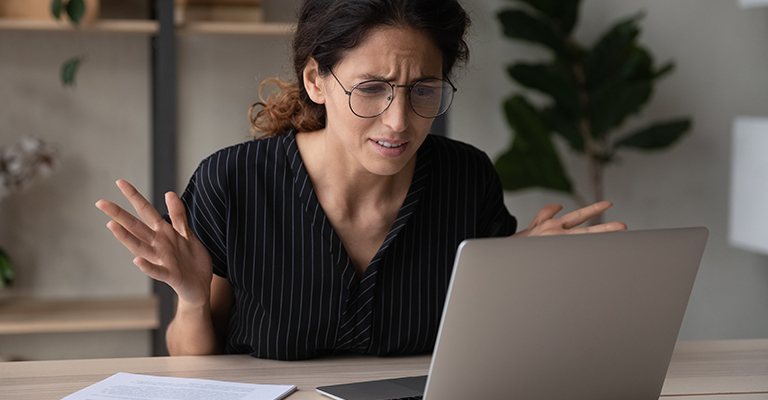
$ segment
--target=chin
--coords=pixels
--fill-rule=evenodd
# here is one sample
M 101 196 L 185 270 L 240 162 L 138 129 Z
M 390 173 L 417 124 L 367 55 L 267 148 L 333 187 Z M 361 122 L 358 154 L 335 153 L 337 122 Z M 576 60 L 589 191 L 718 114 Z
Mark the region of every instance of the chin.
M 371 160 L 363 165 L 366 170 L 373 175 L 382 176 L 393 176 L 403 171 L 410 158 L 404 158 L 401 160 L 381 160 L 378 162 L 374 162 Z

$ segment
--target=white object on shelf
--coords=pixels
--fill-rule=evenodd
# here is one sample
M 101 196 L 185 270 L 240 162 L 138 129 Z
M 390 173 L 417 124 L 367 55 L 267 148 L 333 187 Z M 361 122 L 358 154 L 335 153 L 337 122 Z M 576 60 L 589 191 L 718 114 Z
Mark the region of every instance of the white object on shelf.
M 748 8 L 763 7 L 768 6 L 768 0 L 739 0 L 739 6 L 742 8 Z
M 736 117 L 733 126 L 733 140 L 730 200 L 729 241 L 732 246 L 761 253 L 768 254 L 768 161 L 768 118 L 750 117 Z

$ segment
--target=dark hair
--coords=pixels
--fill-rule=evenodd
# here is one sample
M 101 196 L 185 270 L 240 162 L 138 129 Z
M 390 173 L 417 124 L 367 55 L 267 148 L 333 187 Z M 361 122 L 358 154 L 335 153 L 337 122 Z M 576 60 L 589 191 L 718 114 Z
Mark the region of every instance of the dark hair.
M 425 34 L 437 45 L 443 55 L 443 73 L 448 77 L 457 63 L 468 60 L 468 47 L 463 37 L 470 23 L 466 12 L 456 0 L 305 0 L 300 10 L 298 23 L 293 42 L 293 61 L 296 83 L 286 83 L 274 78 L 266 80 L 261 86 L 260 91 L 267 85 L 276 84 L 278 91 L 252 106 L 249 115 L 255 131 L 265 132 L 265 136 L 279 135 L 290 129 L 305 131 L 319 130 L 326 125 L 325 106 L 312 102 L 304 87 L 302 72 L 311 58 L 317 61 L 321 73 L 329 73 L 330 69 L 342 60 L 346 53 L 356 47 L 371 29 L 381 26 L 409 28 Z M 252 113 L 256 106 L 263 107 L 254 117 Z

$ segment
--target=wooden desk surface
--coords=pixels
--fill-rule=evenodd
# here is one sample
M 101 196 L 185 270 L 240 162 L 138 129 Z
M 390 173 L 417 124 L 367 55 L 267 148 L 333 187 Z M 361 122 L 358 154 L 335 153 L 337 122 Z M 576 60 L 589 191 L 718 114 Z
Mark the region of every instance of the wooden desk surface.
M 328 399 L 313 391 L 317 386 L 358 381 L 427 374 L 430 356 L 383 358 L 351 355 L 330 357 L 306 361 L 288 362 L 256 359 L 241 355 L 220 356 L 136 358 L 0 363 L 0 399 L 59 399 L 119 372 L 268 384 L 296 384 L 300 390 L 290 396 L 289 400 L 314 399 Z M 678 343 L 662 393 L 662 399 L 674 399 L 682 396 L 686 400 L 768 400 L 768 339 L 750 340 L 686 342 Z

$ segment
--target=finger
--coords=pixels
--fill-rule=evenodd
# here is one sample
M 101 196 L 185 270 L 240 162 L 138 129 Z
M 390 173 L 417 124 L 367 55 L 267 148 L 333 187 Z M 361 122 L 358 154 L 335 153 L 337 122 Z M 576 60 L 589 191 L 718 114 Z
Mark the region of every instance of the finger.
M 122 225 L 115 221 L 109 221 L 107 226 L 116 238 L 133 254 L 137 256 L 152 258 L 154 255 L 154 251 L 151 246 L 137 237 L 129 231 Z
M 149 227 L 154 228 L 161 222 L 164 222 L 161 216 L 157 211 L 131 184 L 124 180 L 120 179 L 116 183 L 125 197 L 127 198 L 134 208 L 139 216 Z
M 150 242 L 154 236 L 154 232 L 140 220 L 116 204 L 105 200 L 99 200 L 96 204 L 97 207 L 116 222 L 121 225 L 134 235 L 142 240 L 146 242 Z
M 165 195 L 165 199 L 171 221 L 174 228 L 180 235 L 188 239 L 188 234 L 189 230 L 185 207 L 183 203 L 177 195 L 173 192 L 167 192 Z
M 133 262 L 139 269 L 151 278 L 160 281 L 171 284 L 167 281 L 170 280 L 170 274 L 167 269 L 157 265 L 153 263 L 142 257 L 136 257 Z
M 528 228 L 528 229 L 532 229 L 547 220 L 551 219 L 564 208 L 559 204 L 550 204 L 540 209 L 535 216 Z
M 619 222 L 613 222 L 581 228 L 568 230 L 566 233 L 571 234 L 594 233 L 610 232 L 627 230 L 627 225 L 623 223 Z
M 569 229 L 578 226 L 609 208 L 614 204 L 608 201 L 601 201 L 580 209 L 576 210 L 561 217 L 560 220 L 564 229 Z

